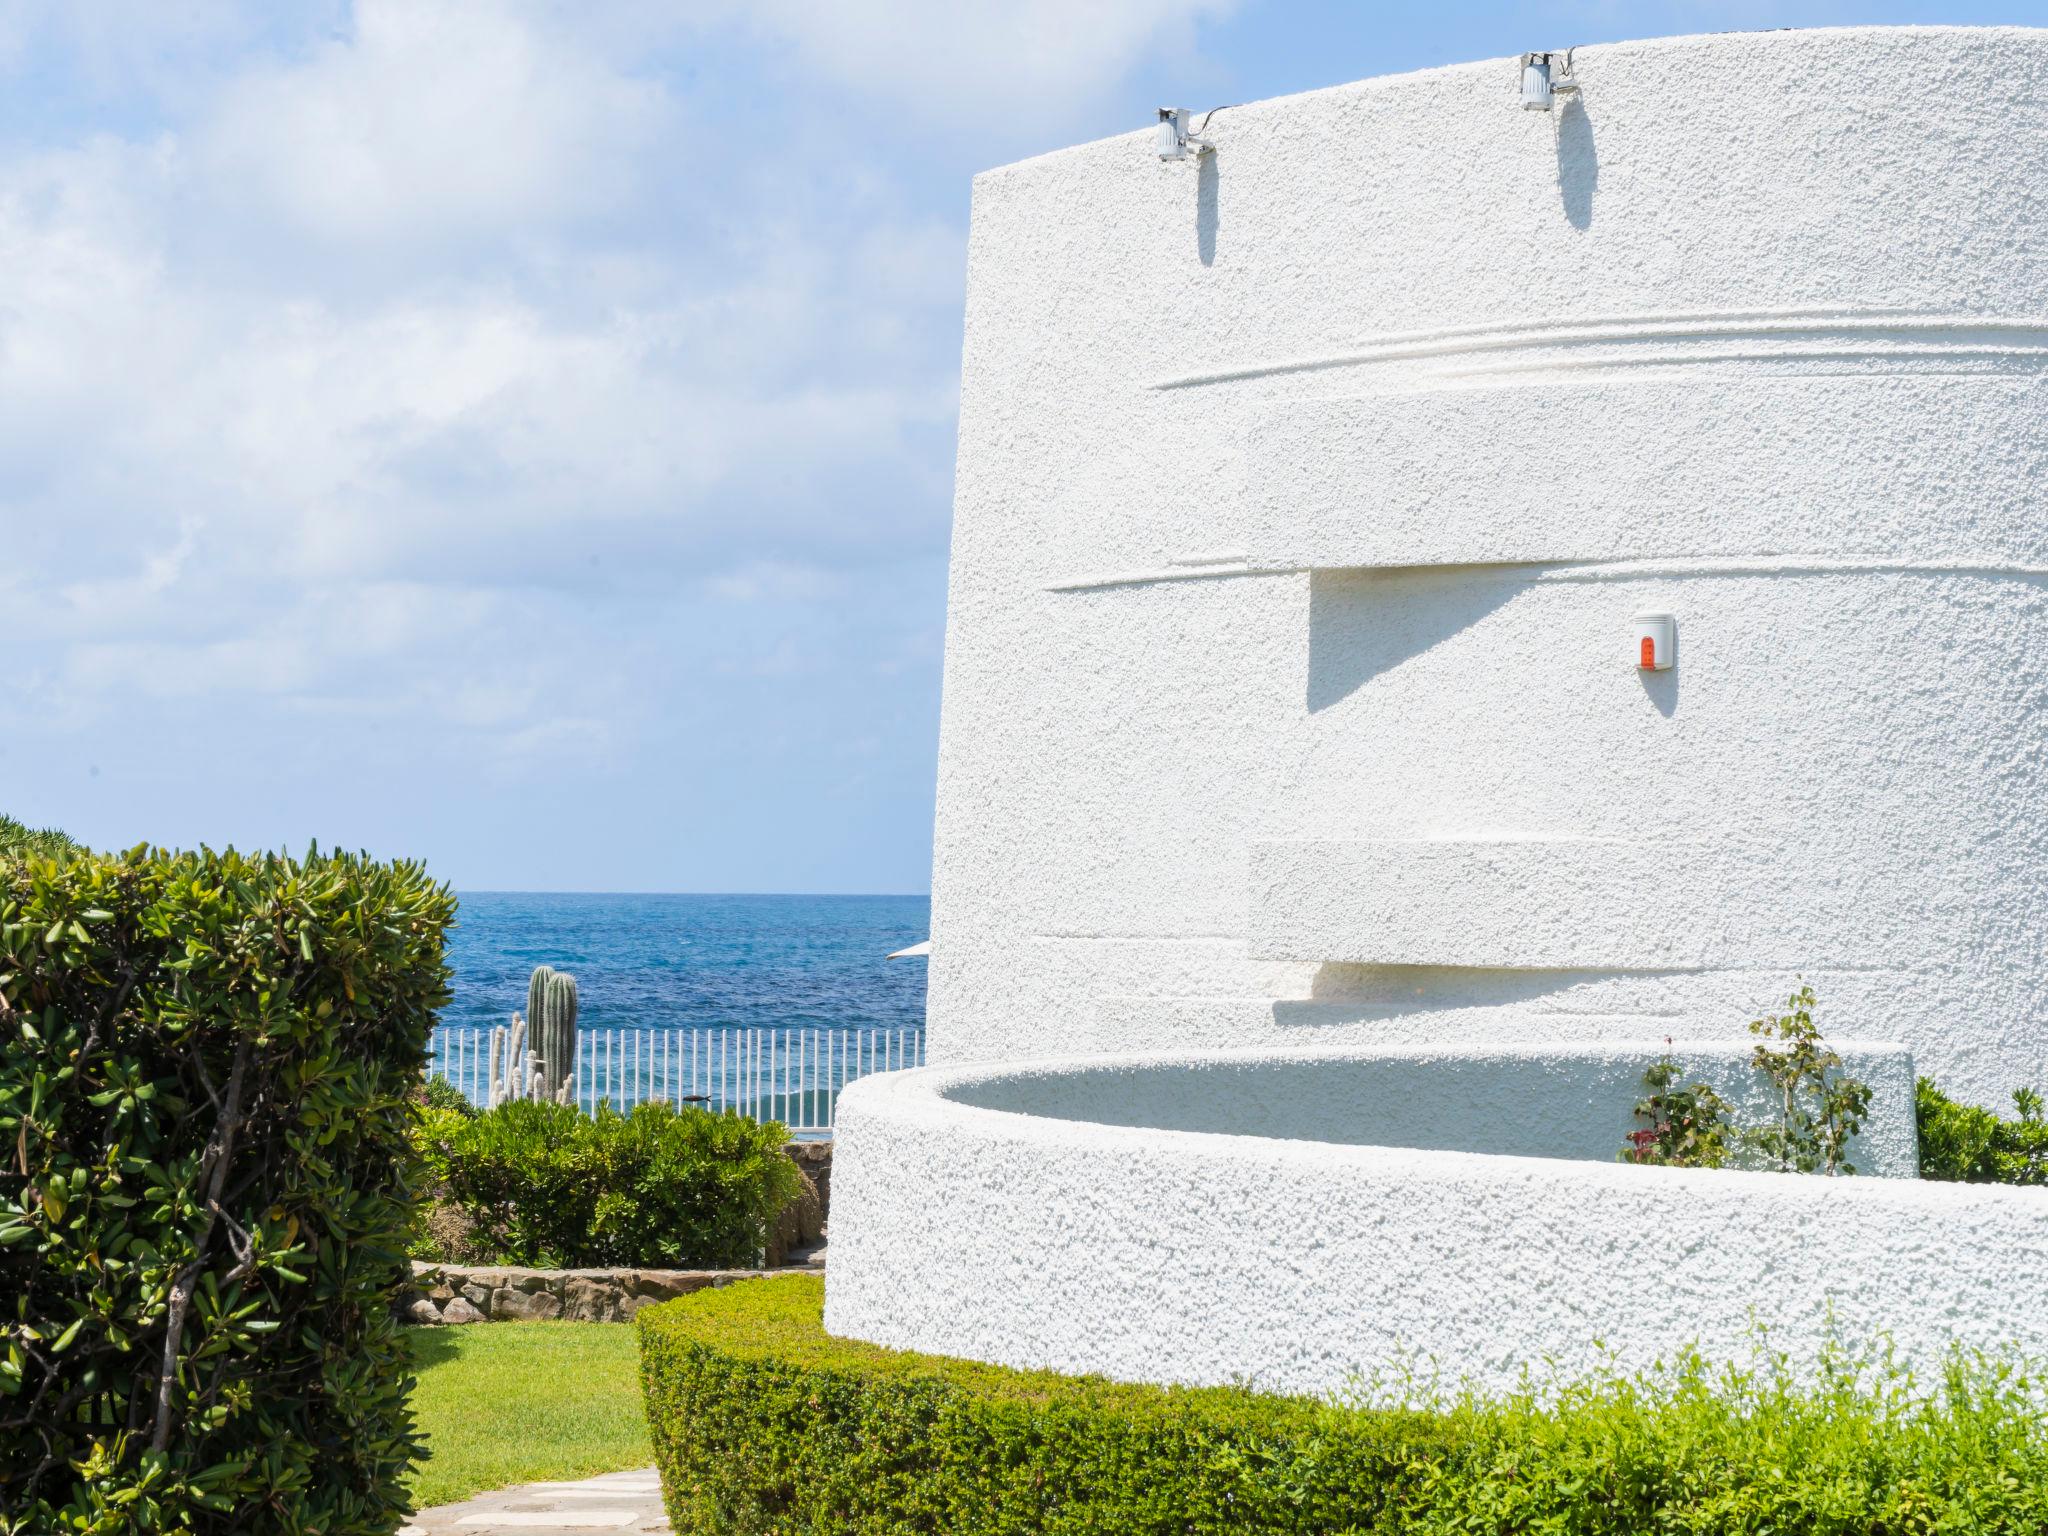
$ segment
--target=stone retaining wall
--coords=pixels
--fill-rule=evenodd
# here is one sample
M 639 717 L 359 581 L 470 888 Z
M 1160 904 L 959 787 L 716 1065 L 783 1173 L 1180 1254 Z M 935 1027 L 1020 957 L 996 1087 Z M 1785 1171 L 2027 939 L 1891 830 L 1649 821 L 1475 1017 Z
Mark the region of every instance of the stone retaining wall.
M 790 1251 L 812 1245 L 822 1239 L 829 1213 L 832 1142 L 828 1141 L 790 1141 L 783 1149 L 804 1175 L 804 1187 L 797 1199 L 784 1209 L 771 1225 L 768 1235 L 766 1261 L 769 1266 L 782 1265 Z
M 451 1325 L 483 1322 L 554 1320 L 613 1322 L 629 1320 L 643 1307 L 697 1291 L 771 1273 L 765 1270 L 534 1269 L 504 1266 L 456 1266 L 415 1262 L 413 1288 L 400 1298 L 399 1313 L 405 1321 L 426 1325 Z

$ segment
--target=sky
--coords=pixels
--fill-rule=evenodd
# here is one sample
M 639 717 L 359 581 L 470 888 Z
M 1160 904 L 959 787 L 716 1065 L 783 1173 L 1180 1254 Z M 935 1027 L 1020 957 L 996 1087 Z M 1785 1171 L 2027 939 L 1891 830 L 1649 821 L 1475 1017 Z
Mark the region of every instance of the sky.
M 921 892 L 928 888 L 968 194 L 976 170 L 1147 124 L 1162 101 L 1203 108 L 1461 60 L 1661 33 L 1877 22 L 2048 22 L 2048 3 L 1674 0 L 1376 6 L 1327 0 L 335 0 L 0 0 L 0 810 L 96 845 L 342 846 L 419 859 L 459 889 Z

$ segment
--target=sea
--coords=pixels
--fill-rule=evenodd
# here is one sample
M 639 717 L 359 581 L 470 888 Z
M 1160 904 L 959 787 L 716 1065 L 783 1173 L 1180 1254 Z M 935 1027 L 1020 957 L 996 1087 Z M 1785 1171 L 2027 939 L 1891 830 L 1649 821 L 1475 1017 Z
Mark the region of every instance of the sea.
M 530 971 L 542 962 L 577 976 L 579 1026 L 586 1029 L 798 1027 L 859 1029 L 923 1024 L 927 965 L 921 957 L 890 961 L 887 955 L 928 937 L 928 896 L 840 895 L 589 894 L 479 891 L 459 893 L 458 921 L 449 941 L 454 998 L 441 1014 L 443 1024 L 494 1026 L 524 1007 Z

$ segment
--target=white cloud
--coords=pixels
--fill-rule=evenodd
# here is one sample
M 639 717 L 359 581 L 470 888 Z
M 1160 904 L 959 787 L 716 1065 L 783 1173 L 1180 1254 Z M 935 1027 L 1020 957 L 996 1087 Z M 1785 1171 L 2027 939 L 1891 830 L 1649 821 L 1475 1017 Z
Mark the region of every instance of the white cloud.
M 156 783 L 119 828 L 74 827 L 104 841 L 221 835 L 213 821 L 267 800 L 291 838 L 310 827 L 302 807 L 358 804 L 369 770 L 448 781 L 638 772 L 665 783 L 677 751 L 751 779 L 770 758 L 790 783 L 886 718 L 900 753 L 936 682 L 963 280 L 965 174 L 932 191 L 904 152 L 848 132 L 847 92 L 933 122 L 989 93 L 1036 100 L 1047 124 L 1226 1 L 1089 10 L 1066 0 L 962 11 L 935 4 L 583 6 L 548 0 L 315 0 L 299 9 L 215 3 L 112 12 L 49 4 L 0 13 L 0 71 L 75 71 L 74 93 L 42 139 L 0 146 L 0 669 L 0 764 L 78 793 L 85 762 Z M 929 774 L 922 762 L 877 769 L 899 798 Z M 815 82 L 759 100 L 793 64 Z M 67 820 L 62 802 L 4 807 Z M 758 79 L 708 79 L 742 58 Z
M 613 206 L 633 190 L 649 148 L 674 125 L 660 87 L 624 74 L 581 48 L 572 29 L 545 35 L 512 11 L 467 0 L 359 0 L 348 36 L 320 43 L 304 59 L 252 69 L 227 85 L 199 135 L 194 156 L 211 195 L 270 209 L 313 238 L 379 243 L 436 237 L 505 238 L 538 221 L 550 225 Z
M 1197 27 L 1237 9 L 1234 0 L 866 0 L 747 0 L 744 9 L 756 25 L 778 36 L 812 71 L 932 119 L 955 121 L 985 112 L 1057 121 L 1111 88 L 1143 57 L 1160 53 L 1192 54 Z

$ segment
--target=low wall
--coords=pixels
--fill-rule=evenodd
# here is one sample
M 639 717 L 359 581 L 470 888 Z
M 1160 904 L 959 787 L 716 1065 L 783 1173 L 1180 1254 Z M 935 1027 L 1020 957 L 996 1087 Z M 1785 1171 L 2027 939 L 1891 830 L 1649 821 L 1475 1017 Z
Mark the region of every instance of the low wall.
M 1325 1048 L 1288 1053 L 1224 1052 L 1100 1060 L 1084 1066 L 1024 1064 L 956 1086 L 948 1095 L 954 1102 L 1048 1118 L 1160 1130 L 1183 1130 L 1329 1143 L 1612 1162 L 1637 1121 L 1633 1107 L 1645 1097 L 1644 1072 L 1662 1058 L 1675 1062 L 1683 1085 L 1705 1080 L 1727 1099 L 1740 1124 L 1766 1124 L 1775 1114 L 1775 1088 L 1752 1064 L 1753 1041 L 1657 1042 L 1546 1042 L 1521 1045 Z M 1872 1100 L 1861 1133 L 1849 1141 L 1849 1159 L 1860 1175 L 1918 1177 L 1913 1057 L 1897 1045 L 1833 1041 L 1845 1074 L 1869 1085 Z
M 833 1147 L 831 1140 L 814 1141 L 792 1141 L 785 1144 L 784 1151 L 805 1175 L 805 1185 L 798 1197 L 780 1212 L 768 1231 L 766 1261 L 769 1266 L 781 1266 L 793 1251 L 821 1242 L 829 1216 L 831 1170 Z
M 506 1266 L 459 1266 L 415 1263 L 413 1287 L 400 1299 L 400 1315 L 405 1321 L 429 1326 L 508 1321 L 568 1321 L 617 1322 L 630 1320 L 641 1308 L 700 1290 L 788 1270 L 535 1269 Z
M 2039 1305 L 2040 1276 L 2048 1271 L 2048 1190 L 1621 1165 L 1616 1162 L 1367 1144 L 1371 1120 L 1351 1126 L 1349 1143 L 1258 1134 L 1241 1095 L 1224 1132 L 1030 1114 L 1032 1104 L 1143 1121 L 1145 1107 L 1180 1102 L 1181 1127 L 1198 1122 L 1203 1083 L 1257 1084 L 1260 1064 L 1368 1076 L 1376 1053 L 1363 1049 L 1077 1059 L 1004 1067 L 931 1068 L 861 1079 L 839 1101 L 835 1259 L 827 1278 L 826 1328 L 835 1335 L 1018 1366 L 1099 1372 L 1119 1379 L 1218 1384 L 1246 1380 L 1274 1390 L 1399 1396 L 1372 1380 L 1420 1363 L 1488 1390 L 1512 1388 L 1524 1366 L 1581 1376 L 1606 1364 L 1639 1370 L 1690 1342 L 1718 1361 L 1750 1359 L 1760 1324 L 1796 1362 L 1811 1362 L 1830 1323 L 1852 1344 L 1886 1334 L 1922 1380 L 1937 1379 L 1952 1344 L 2048 1357 L 2048 1310 Z M 1142 1102 L 1113 1092 L 1119 1079 L 1151 1083 Z

